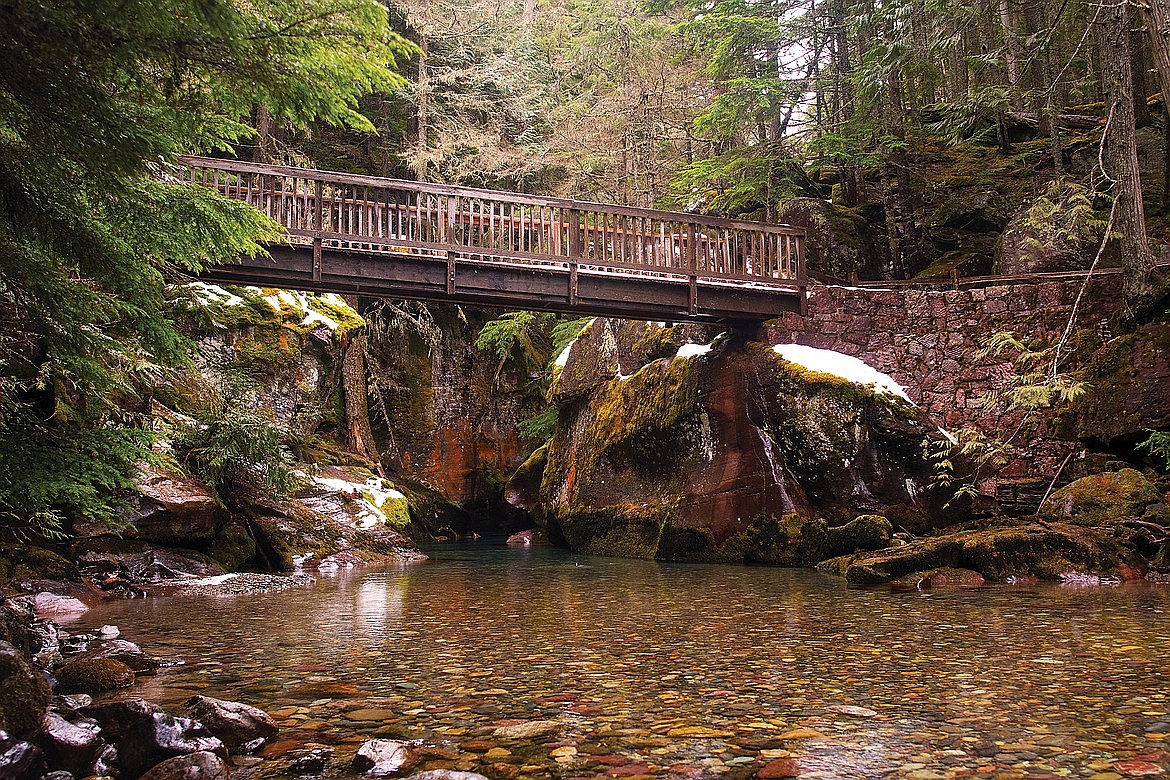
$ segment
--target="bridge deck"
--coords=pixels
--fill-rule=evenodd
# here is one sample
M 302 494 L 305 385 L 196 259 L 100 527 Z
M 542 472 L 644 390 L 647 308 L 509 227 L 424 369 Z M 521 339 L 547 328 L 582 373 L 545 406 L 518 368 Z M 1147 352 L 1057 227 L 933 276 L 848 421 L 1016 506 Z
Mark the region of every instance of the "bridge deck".
M 801 309 L 805 297 L 804 230 L 790 226 L 708 218 L 687 214 L 218 159 L 183 157 L 186 180 L 251 204 L 278 222 L 286 230 L 286 242 L 268 247 L 271 256 L 208 269 L 203 276 L 214 281 L 311 290 L 413 298 L 641 319 L 716 321 L 761 320 Z

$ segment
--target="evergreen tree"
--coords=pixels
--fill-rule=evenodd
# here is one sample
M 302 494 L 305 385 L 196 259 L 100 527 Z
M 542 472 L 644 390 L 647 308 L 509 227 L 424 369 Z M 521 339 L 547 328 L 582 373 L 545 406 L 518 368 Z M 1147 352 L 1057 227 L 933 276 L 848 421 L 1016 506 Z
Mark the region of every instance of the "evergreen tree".
M 388 28 L 386 9 L 372 0 L 301 0 L 117 2 L 110 0 L 62 0 L 50 3 L 0 2 L 0 518 L 9 531 L 53 530 L 67 514 L 98 520 L 113 517 L 110 494 L 127 483 L 133 465 L 149 455 L 151 440 L 132 401 L 168 366 L 184 360 L 186 346 L 166 313 L 166 282 L 177 275 L 260 250 L 259 242 L 275 237 L 275 226 L 249 207 L 177 182 L 174 159 L 182 153 L 224 151 L 252 136 L 250 121 L 257 106 L 264 106 L 276 122 L 297 127 L 320 121 L 373 129 L 357 108 L 358 97 L 374 89 L 391 90 L 401 83 L 394 61 L 410 47 Z

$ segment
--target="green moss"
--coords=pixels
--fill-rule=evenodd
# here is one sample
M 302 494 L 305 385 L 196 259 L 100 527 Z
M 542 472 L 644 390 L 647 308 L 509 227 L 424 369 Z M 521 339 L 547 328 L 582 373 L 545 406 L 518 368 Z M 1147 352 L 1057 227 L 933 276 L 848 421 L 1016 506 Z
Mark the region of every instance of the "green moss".
M 818 554 L 821 558 L 837 556 L 846 553 L 864 550 L 877 550 L 889 546 L 893 533 L 893 526 L 888 519 L 880 515 L 871 514 L 859 516 L 844 525 L 827 528 L 821 550 Z
M 650 559 L 656 558 L 664 533 L 678 509 L 674 504 L 645 503 L 616 505 L 575 512 L 562 520 L 562 526 L 570 546 L 592 555 Z
M 249 333 L 236 340 L 233 345 L 235 352 L 234 367 L 241 370 L 258 374 L 270 375 L 297 367 L 303 358 L 299 335 L 292 329 L 282 326 L 265 325 L 253 327 Z
M 75 566 L 63 557 L 51 551 L 30 545 L 16 544 L 1 544 L 0 549 L 0 583 L 18 580 L 60 580 L 79 581 L 80 576 Z
M 1077 437 L 1098 440 L 1108 444 L 1112 439 L 1136 436 L 1150 424 L 1149 411 L 1138 401 L 1147 393 L 1160 391 L 1143 375 L 1139 366 L 1159 355 L 1170 354 L 1170 322 L 1161 321 L 1148 324 L 1137 331 L 1115 339 L 1093 354 L 1080 376 L 1090 389 L 1074 405 L 1078 422 Z
M 0 641 L 0 730 L 19 736 L 38 727 L 53 694 L 43 675 L 31 666 L 18 650 L 8 643 Z
M 1159 503 L 1162 497 L 1157 487 L 1136 470 L 1127 468 L 1116 472 L 1109 472 L 1084 477 L 1056 491 L 1049 498 L 1040 512 L 1044 517 L 1085 526 L 1109 525 L 1125 518 L 1141 517 L 1150 505 Z
M 208 554 L 228 571 L 237 571 L 248 561 L 256 556 L 257 550 L 256 543 L 251 534 L 243 524 L 233 522 L 226 525 L 211 541 L 208 546 Z
M 633 352 L 645 355 L 645 360 L 650 361 L 672 357 L 676 355 L 680 347 L 687 343 L 686 335 L 684 329 L 678 326 L 666 328 L 659 327 L 652 323 L 645 323 L 646 329 L 644 334 L 633 346 Z
M 990 580 L 1003 580 L 1013 576 L 1032 576 L 1052 580 L 1073 572 L 1114 576 L 1122 563 L 1133 564 L 1135 557 L 1132 548 L 1122 539 L 1109 532 L 1060 524 L 1025 524 L 969 529 L 941 536 L 924 538 L 904 545 L 873 552 L 842 556 L 820 563 L 818 570 L 843 576 L 852 583 L 873 584 L 908 577 L 914 573 L 946 568 L 975 570 Z
M 322 295 L 309 295 L 306 300 L 308 308 L 331 319 L 338 324 L 337 333 L 344 333 L 365 327 L 366 322 L 354 309 L 347 305 L 337 303 Z
M 67 663 L 56 672 L 59 692 L 66 694 L 81 693 L 92 695 L 130 686 L 134 680 L 134 672 L 125 664 L 114 659 L 80 659 Z

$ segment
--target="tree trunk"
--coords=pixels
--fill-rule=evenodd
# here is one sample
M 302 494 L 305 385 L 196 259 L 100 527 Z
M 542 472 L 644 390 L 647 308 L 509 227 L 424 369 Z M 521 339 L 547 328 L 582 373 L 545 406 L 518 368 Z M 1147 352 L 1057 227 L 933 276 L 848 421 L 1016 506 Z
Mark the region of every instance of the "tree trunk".
M 1023 109 L 1023 103 L 1020 88 L 1020 71 L 1021 49 L 1017 22 L 1008 0 L 998 0 L 998 15 L 1005 43 L 1007 81 L 1010 88 L 1010 98 L 1012 109 L 1019 111 Z
M 253 162 L 264 164 L 270 163 L 273 157 L 272 153 L 274 124 L 271 114 L 265 106 L 259 104 L 256 109 L 256 121 L 257 129 L 256 142 L 253 149 Z
M 1151 118 L 1147 100 L 1150 93 L 1146 49 L 1146 37 L 1143 31 L 1139 29 L 1131 29 L 1129 38 L 1131 58 L 1132 90 L 1132 100 L 1136 127 L 1145 127 L 1151 123 Z
M 1157 81 L 1162 97 L 1164 124 L 1163 143 L 1164 155 L 1163 176 L 1161 202 L 1161 213 L 1170 212 L 1170 105 L 1166 104 L 1170 96 L 1170 0 L 1147 0 L 1141 7 L 1150 50 L 1155 67 Z
M 378 454 L 369 419 L 366 375 L 364 357 L 365 333 L 359 332 L 344 334 L 342 341 L 343 356 L 342 371 L 343 392 L 345 405 L 347 444 L 350 450 L 359 455 L 378 462 Z
M 1094 30 L 1101 67 L 1101 86 L 1105 99 L 1108 121 L 1106 133 L 1102 141 L 1105 172 L 1113 181 L 1112 194 L 1117 201 L 1115 221 L 1122 257 L 1124 302 L 1131 316 L 1140 314 L 1146 303 L 1153 260 L 1145 227 L 1137 152 L 1130 50 L 1130 29 L 1128 7 L 1123 3 L 1114 4 L 1106 2 L 1100 6 Z
M 427 158 L 429 153 L 428 138 L 429 127 L 428 123 L 429 95 L 428 50 L 426 36 L 419 34 L 419 52 L 418 75 L 416 86 L 417 108 L 416 120 L 417 126 L 416 157 L 414 166 L 416 180 L 422 182 L 427 181 Z
M 364 357 L 365 335 L 364 330 L 343 333 L 341 342 L 342 358 L 342 388 L 345 407 L 346 431 L 346 442 L 351 451 L 379 463 L 379 457 L 369 418 L 368 397 L 368 387 Z M 345 299 L 348 305 L 356 311 L 359 305 L 356 295 L 346 295 Z

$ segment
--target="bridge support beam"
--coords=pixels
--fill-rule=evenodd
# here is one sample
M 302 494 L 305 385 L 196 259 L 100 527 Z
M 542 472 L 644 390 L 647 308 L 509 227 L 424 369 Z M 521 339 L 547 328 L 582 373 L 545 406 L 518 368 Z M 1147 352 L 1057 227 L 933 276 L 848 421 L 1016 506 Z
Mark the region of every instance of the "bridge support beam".
M 742 285 L 703 284 L 701 300 L 693 274 L 669 278 L 585 272 L 574 264 L 521 266 L 453 257 L 453 253 L 407 254 L 319 248 L 315 245 L 272 247 L 270 258 L 248 258 L 239 263 L 207 269 L 200 278 L 215 282 L 385 297 L 395 297 L 631 319 L 703 322 L 764 321 L 801 308 L 804 298 L 800 289 L 761 288 Z M 452 269 L 456 264 L 460 269 L 457 277 Z

